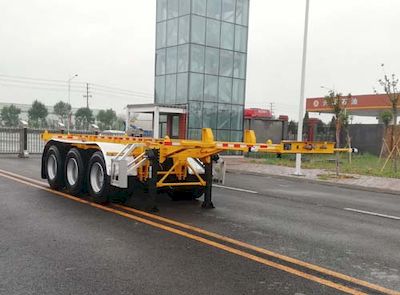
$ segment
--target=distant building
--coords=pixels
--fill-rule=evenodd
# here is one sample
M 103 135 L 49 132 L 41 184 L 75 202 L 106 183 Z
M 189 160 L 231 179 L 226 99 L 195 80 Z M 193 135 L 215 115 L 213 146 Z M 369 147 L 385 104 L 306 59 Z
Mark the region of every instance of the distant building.
M 255 108 L 246 108 L 244 115 L 244 125 L 245 129 L 250 129 L 255 131 L 256 137 L 259 142 L 266 142 L 267 140 L 271 140 L 275 143 L 278 143 L 283 140 L 288 139 L 288 116 L 284 115 L 280 115 L 277 120 L 273 115 L 271 111 L 267 109 Z
M 391 110 L 391 104 L 387 94 L 370 94 L 366 95 L 352 95 L 349 99 L 346 95 L 341 98 L 342 105 L 346 107 L 347 113 L 350 115 L 361 116 L 378 117 L 380 113 L 386 110 Z M 322 97 L 318 97 L 314 98 L 306 98 L 306 111 L 313 113 L 324 113 L 331 114 L 333 113 L 332 108 L 328 105 L 327 100 Z M 400 105 L 398 107 L 400 110 Z

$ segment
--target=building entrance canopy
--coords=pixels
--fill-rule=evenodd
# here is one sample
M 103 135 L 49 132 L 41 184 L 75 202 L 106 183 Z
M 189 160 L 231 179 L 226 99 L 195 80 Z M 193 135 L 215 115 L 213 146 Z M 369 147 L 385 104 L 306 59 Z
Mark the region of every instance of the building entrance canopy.
M 132 104 L 126 106 L 127 112 L 126 126 L 129 126 L 134 114 L 151 114 L 153 117 L 152 123 L 153 129 L 153 138 L 160 138 L 160 115 L 167 115 L 167 119 L 174 115 L 179 115 L 179 129 L 178 133 L 180 138 L 185 137 L 186 133 L 186 116 L 187 112 L 186 107 L 182 106 L 175 105 L 149 104 Z M 172 128 L 172 126 L 168 126 L 168 130 Z M 172 133 L 171 131 L 167 133 Z M 167 124 L 169 120 L 168 119 Z
M 347 105 L 346 109 L 349 114 L 357 116 L 372 116 L 377 117 L 382 111 L 387 110 L 391 110 L 391 104 L 389 99 L 386 94 L 373 94 L 369 95 L 353 95 L 350 99 L 346 96 L 342 96 L 342 104 Z M 333 113 L 332 108 L 328 104 L 325 98 L 321 97 L 315 98 L 307 98 L 306 103 L 306 111 L 310 112 L 325 113 Z

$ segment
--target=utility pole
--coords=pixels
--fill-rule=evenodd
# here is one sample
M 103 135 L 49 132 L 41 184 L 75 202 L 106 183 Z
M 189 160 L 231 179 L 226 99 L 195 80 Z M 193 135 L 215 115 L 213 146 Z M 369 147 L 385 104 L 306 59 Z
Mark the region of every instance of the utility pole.
M 86 95 L 83 95 L 84 98 L 86 98 L 86 106 L 89 110 L 89 98 L 90 98 L 93 96 L 89 94 L 89 83 L 86 83 Z
M 274 110 L 274 104 L 272 101 L 270 104 L 270 110 L 271 116 L 273 116 Z
M 304 105 L 305 85 L 306 71 L 307 49 L 309 18 L 309 12 L 310 0 L 306 0 L 305 19 L 304 31 L 303 44 L 302 67 L 301 74 L 300 100 L 299 111 L 299 117 L 298 126 L 297 141 L 303 141 L 303 129 Z M 299 152 L 296 156 L 296 166 L 295 175 L 302 176 L 301 169 L 301 155 Z

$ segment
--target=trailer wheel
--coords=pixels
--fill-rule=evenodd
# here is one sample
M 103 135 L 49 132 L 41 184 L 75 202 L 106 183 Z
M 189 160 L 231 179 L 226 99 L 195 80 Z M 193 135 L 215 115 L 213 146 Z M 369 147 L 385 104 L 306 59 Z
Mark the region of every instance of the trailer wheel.
M 91 157 L 89 161 L 87 176 L 88 189 L 89 191 L 91 201 L 98 203 L 106 203 L 108 200 L 108 196 L 110 192 L 110 180 L 107 174 L 105 162 L 102 153 L 98 151 L 94 153 Z
M 173 201 L 190 200 L 194 200 L 199 198 L 203 195 L 205 191 L 203 187 L 195 187 L 195 188 L 183 190 L 181 189 L 175 189 L 173 188 L 168 191 L 168 194 Z
M 83 158 L 81 154 L 77 148 L 73 148 L 66 154 L 65 167 L 65 173 L 64 171 L 65 179 L 65 183 L 66 189 L 70 194 L 77 195 L 84 190 L 85 183 L 85 167 Z
M 56 145 L 51 145 L 47 151 L 45 158 L 45 175 L 51 188 L 55 190 L 59 190 L 63 188 L 65 184 L 64 179 L 64 160 L 59 149 Z

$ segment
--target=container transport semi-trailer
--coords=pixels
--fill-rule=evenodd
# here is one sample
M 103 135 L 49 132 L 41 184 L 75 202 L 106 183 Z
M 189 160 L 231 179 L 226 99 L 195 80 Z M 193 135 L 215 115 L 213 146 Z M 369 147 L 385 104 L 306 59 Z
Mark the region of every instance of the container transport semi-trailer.
M 155 198 L 158 193 L 164 192 L 174 199 L 197 199 L 204 195 L 203 208 L 213 208 L 212 195 L 213 162 L 218 162 L 219 154 L 228 151 L 285 154 L 303 153 L 308 154 L 332 154 L 336 152 L 351 152 L 351 149 L 336 149 L 333 142 L 312 142 L 284 141 L 278 144 L 274 144 L 269 141 L 265 143 L 257 143 L 254 131 L 245 129 L 243 142 L 223 142 L 215 141 L 211 129 L 203 128 L 201 140 L 172 140 L 168 137 L 157 139 L 141 137 L 121 136 L 89 135 L 80 134 L 76 135 L 51 133 L 46 132 L 41 135 L 46 142 L 42 157 L 41 174 L 42 178 L 47 180 L 51 188 L 55 190 L 63 190 L 70 194 L 78 196 L 88 195 L 90 200 L 97 203 L 105 203 L 115 196 L 124 199 L 139 191 L 145 194 L 149 204 L 147 210 L 155 209 Z

